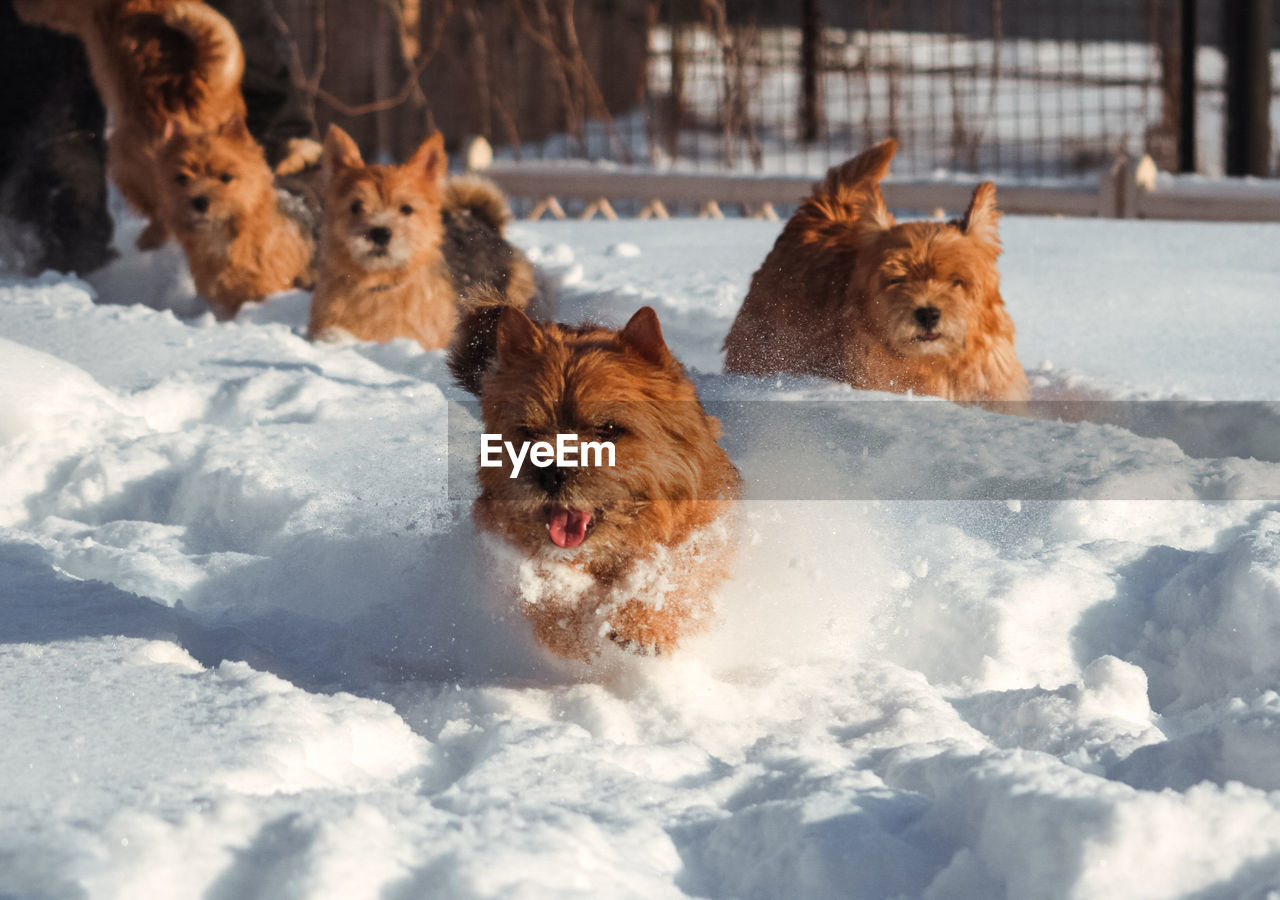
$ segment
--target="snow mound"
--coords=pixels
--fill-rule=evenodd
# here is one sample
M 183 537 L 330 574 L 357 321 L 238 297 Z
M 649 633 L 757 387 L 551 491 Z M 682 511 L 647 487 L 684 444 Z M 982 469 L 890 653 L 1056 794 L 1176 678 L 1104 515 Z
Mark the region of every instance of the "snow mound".
M 778 225 L 751 221 L 512 225 L 566 319 L 621 325 L 641 304 L 657 308 L 667 339 L 726 428 L 724 444 L 746 481 L 740 554 L 718 596 L 715 626 L 668 658 L 625 657 L 588 671 L 547 659 L 497 582 L 469 516 L 472 415 L 441 357 L 409 342 L 308 344 L 306 293 L 287 292 L 225 324 L 205 312 L 171 253 L 123 256 L 91 284 L 57 276 L 0 281 L 0 766 L 0 895 L 28 897 L 754 897 L 1087 898 L 1267 896 L 1280 888 L 1280 460 L 1275 395 L 1279 227 L 1014 219 L 1004 221 L 1003 286 L 1039 398 L 1057 404 L 1023 419 L 922 399 L 866 394 L 811 378 L 750 379 L 721 375 L 719 345 Z

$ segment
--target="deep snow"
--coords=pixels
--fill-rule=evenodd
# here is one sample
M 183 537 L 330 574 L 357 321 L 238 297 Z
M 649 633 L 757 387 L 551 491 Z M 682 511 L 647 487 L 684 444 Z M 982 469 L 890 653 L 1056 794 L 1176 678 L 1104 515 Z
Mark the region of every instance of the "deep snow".
M 464 396 L 448 383 L 441 357 L 408 344 L 313 346 L 301 339 L 307 297 L 287 294 L 227 325 L 199 312 L 174 251 L 123 259 L 88 285 L 60 276 L 0 281 L 0 896 L 35 897 L 1002 897 L 1262 897 L 1280 889 L 1280 460 L 1279 397 L 1280 227 L 1010 218 L 1003 223 L 1005 291 L 1038 397 L 1075 400 L 1085 423 L 1003 417 L 928 400 L 902 401 L 808 380 L 757 381 L 720 375 L 719 343 L 778 225 L 745 221 L 518 225 L 514 236 L 559 287 L 560 318 L 615 324 L 648 302 L 709 402 L 726 404 L 726 443 L 747 482 L 745 543 L 713 631 L 670 659 L 619 659 L 587 675 L 550 661 L 492 595 L 466 505 L 446 474 L 468 451 L 447 440 L 450 405 Z M 795 438 L 750 426 L 785 401 L 802 416 Z M 1192 410 L 1099 400 L 1210 400 Z

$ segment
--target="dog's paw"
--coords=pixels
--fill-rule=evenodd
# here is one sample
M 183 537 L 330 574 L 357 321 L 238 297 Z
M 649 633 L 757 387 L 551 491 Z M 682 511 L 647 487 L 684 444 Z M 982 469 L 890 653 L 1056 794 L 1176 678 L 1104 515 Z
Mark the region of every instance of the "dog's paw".
M 667 650 L 662 643 L 655 641 L 633 639 L 621 636 L 617 631 L 612 631 L 607 634 L 608 639 L 614 643 L 621 650 L 641 656 L 656 656 L 663 655 Z
M 144 229 L 137 239 L 136 244 L 137 248 L 142 251 L 156 250 L 166 242 L 168 235 L 167 228 L 157 220 L 152 220 Z
M 317 141 L 307 138 L 293 138 L 286 143 L 286 154 L 274 168 L 274 174 L 278 176 L 284 176 L 297 174 L 319 163 L 324 147 Z

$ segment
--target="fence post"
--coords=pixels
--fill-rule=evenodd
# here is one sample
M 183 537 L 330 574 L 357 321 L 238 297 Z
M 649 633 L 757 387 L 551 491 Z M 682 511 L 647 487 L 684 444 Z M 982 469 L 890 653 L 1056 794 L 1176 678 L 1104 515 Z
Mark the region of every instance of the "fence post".
M 1265 176 L 1269 174 L 1270 135 L 1269 120 L 1270 86 L 1270 68 L 1269 53 L 1272 18 L 1272 0 L 1234 0 L 1223 4 L 1224 51 L 1227 58 L 1226 95 L 1226 171 L 1228 175 L 1248 175 Z
M 817 0 L 802 0 L 802 34 L 801 57 L 802 81 L 801 138 L 806 143 L 816 142 L 821 136 L 823 120 L 823 94 L 821 85 L 822 49 L 823 31 L 821 14 Z
M 671 90 L 669 114 L 664 125 L 669 129 L 666 136 L 667 152 L 672 159 L 679 157 L 681 133 L 684 127 L 686 76 L 685 35 L 686 31 L 686 16 L 690 14 L 688 0 L 671 0 L 668 11 L 670 36 L 670 76 Z
M 1196 167 L 1197 52 L 1198 48 L 1197 21 L 1197 0 L 1180 0 L 1180 48 L 1178 131 L 1178 171 L 1185 173 L 1195 173 Z
M 479 173 L 489 168 L 493 161 L 493 153 L 492 146 L 483 135 L 476 135 L 465 143 L 463 155 L 467 173 Z
M 1118 218 L 1133 218 L 1137 212 L 1137 184 L 1134 176 L 1135 166 L 1125 153 L 1118 154 L 1110 167 L 1101 173 L 1098 194 L 1098 213 L 1099 217 Z

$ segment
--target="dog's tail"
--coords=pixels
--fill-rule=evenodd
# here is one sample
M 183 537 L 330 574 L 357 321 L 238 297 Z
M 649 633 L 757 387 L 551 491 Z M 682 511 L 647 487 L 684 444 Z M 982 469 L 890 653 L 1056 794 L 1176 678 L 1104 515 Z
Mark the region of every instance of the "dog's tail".
M 493 287 L 505 303 L 524 308 L 539 294 L 534 271 L 527 257 L 504 237 L 503 232 L 512 215 L 499 187 L 487 178 L 466 174 L 445 181 L 441 203 L 445 233 L 442 250 L 454 287 L 460 297 L 479 297 L 485 286 Z M 470 301 L 463 299 L 464 306 L 470 305 Z
M 232 92 L 239 92 L 245 65 L 243 50 L 235 29 L 223 15 L 204 3 L 191 0 L 182 0 L 162 12 L 164 24 L 187 38 L 195 49 L 195 70 L 199 72 L 205 85 L 205 93 L 209 98 L 223 97 Z
M 448 179 L 443 187 L 442 210 L 446 212 L 468 212 L 501 234 L 512 217 L 505 198 L 498 186 L 488 179 L 473 175 L 462 175 Z
M 473 395 L 480 397 L 482 379 L 496 355 L 498 324 L 503 311 L 510 304 L 501 291 L 489 286 L 479 286 L 459 300 L 460 318 L 448 349 L 447 364 L 455 382 Z

